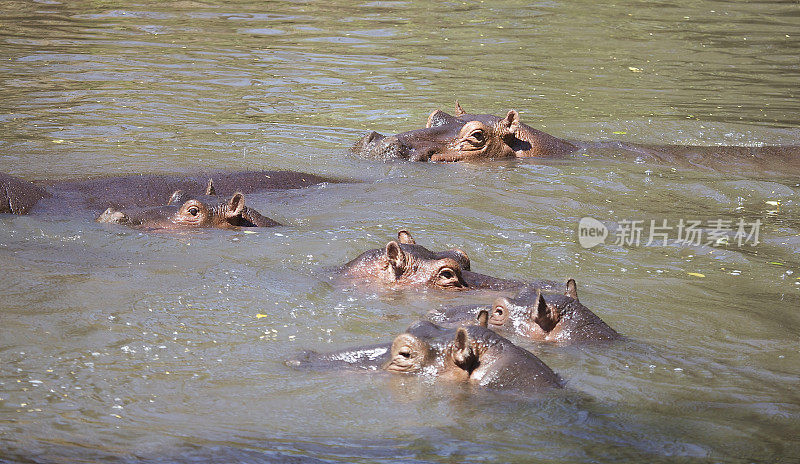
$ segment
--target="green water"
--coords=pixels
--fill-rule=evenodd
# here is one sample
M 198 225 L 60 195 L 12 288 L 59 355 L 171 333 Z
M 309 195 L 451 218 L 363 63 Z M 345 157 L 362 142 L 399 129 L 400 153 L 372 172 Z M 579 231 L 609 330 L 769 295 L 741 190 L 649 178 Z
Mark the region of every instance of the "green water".
M 500 114 L 515 108 L 527 124 L 567 139 L 679 144 L 800 144 L 800 6 L 795 2 L 594 3 L 590 2 L 77 2 L 0 2 L 0 171 L 31 179 L 218 169 L 290 169 L 361 180 L 357 183 L 248 196 L 249 204 L 286 225 L 253 233 L 216 231 L 181 234 L 149 234 L 74 218 L 0 216 L 0 462 L 796 462 L 800 453 L 800 223 L 797 175 L 712 171 L 618 160 L 613 150 L 562 161 L 437 165 L 359 161 L 346 151 L 367 130 L 394 133 L 419 127 L 435 107 L 451 111 L 457 99 L 467 111 Z M 387 341 L 434 306 L 482 302 L 487 297 L 431 292 L 377 292 L 337 287 L 326 270 L 393 238 L 398 228 L 409 228 L 419 243 L 435 249 L 458 247 L 468 252 L 475 270 L 507 278 L 577 279 L 582 301 L 629 340 L 606 348 L 529 347 L 568 381 L 567 391 L 521 399 L 400 376 L 299 372 L 282 362 L 302 349 L 328 350 Z M 760 220 L 759 244 L 716 246 L 669 243 L 634 246 L 614 245 L 615 231 L 623 219 L 677 225 L 680 220 Z M 606 244 L 585 250 L 577 242 L 577 224 L 581 217 L 593 217 L 612 228 Z

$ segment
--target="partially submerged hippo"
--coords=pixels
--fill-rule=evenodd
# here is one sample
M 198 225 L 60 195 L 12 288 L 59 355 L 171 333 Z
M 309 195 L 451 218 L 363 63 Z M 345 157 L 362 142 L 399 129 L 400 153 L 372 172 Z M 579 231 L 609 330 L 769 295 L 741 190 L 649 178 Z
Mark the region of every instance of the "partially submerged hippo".
M 462 326 L 456 329 L 447 329 L 426 321 L 421 321 L 411 326 L 402 334 L 395 338 L 391 348 L 391 360 L 383 367 L 390 372 L 431 374 L 437 377 L 469 382 L 488 388 L 530 392 L 563 386 L 561 378 L 536 356 L 514 344 L 486 327 L 485 321 L 488 316 L 483 312 L 483 325 Z
M 427 321 L 417 322 L 395 338 L 391 345 L 385 344 L 321 354 L 309 351 L 301 353 L 297 358 L 287 361 L 289 366 L 312 368 L 349 368 L 386 371 L 395 373 L 424 375 L 443 380 L 474 384 L 493 389 L 532 392 L 561 387 L 563 383 L 560 377 L 535 355 L 521 348 L 484 326 L 488 315 L 484 310 L 482 318 L 484 325 L 460 327 L 456 329 L 444 328 Z
M 324 182 L 339 181 L 309 174 L 286 171 L 248 171 L 229 173 L 224 172 L 190 175 L 134 175 L 77 180 L 31 182 L 0 172 L 0 213 L 37 214 L 60 216 L 94 212 L 99 221 L 152 229 L 164 228 L 229 227 L 267 227 L 279 224 L 245 205 L 244 195 L 253 192 L 282 189 L 296 189 Z
M 369 250 L 343 266 L 338 272 L 344 280 L 357 281 L 395 288 L 428 287 L 450 290 L 477 289 L 500 290 L 518 289 L 526 285 L 533 285 L 539 288 L 551 288 L 555 283 L 547 281 L 538 281 L 532 284 L 514 280 L 498 278 L 470 271 L 470 261 L 466 253 L 458 249 L 453 249 L 441 252 L 434 252 L 416 243 L 407 231 L 401 230 L 398 234 L 398 240 L 388 242 L 384 248 Z
M 169 204 L 161 206 L 121 209 L 109 208 L 97 218 L 98 222 L 126 225 L 131 227 L 145 229 L 174 229 L 203 228 L 270 227 L 280 225 L 279 223 L 262 215 L 257 211 L 246 206 L 244 194 L 236 192 L 227 201 L 213 194 L 192 197 L 177 190 L 170 199 Z
M 443 252 L 435 252 L 415 243 L 407 231 L 399 231 L 397 241 L 389 241 L 383 249 L 369 250 L 343 266 L 340 270 L 341 277 L 350 280 L 361 280 L 382 285 L 402 287 L 413 286 L 431 286 L 444 289 L 460 289 L 468 287 L 463 277 L 464 267 L 469 268 L 469 258 L 460 250 L 450 250 Z
M 558 157 L 567 155 L 575 151 L 578 147 L 568 142 L 532 128 L 520 122 L 519 115 L 515 110 L 510 110 L 504 118 L 491 115 L 466 114 L 457 103 L 457 111 L 455 116 L 436 110 L 430 114 L 425 128 L 401 133 L 387 137 L 373 131 L 361 138 L 353 147 L 353 152 L 360 156 L 385 160 L 392 159 L 406 159 L 414 161 L 452 161 L 525 157 Z
M 564 140 L 535 129 L 521 122 L 517 111 L 511 110 L 503 117 L 486 114 L 468 114 L 456 103 L 456 114 L 452 115 L 436 110 L 429 115 L 425 128 L 387 136 L 371 132 L 362 137 L 352 148 L 354 154 L 367 158 L 386 160 L 393 159 L 405 159 L 413 161 L 450 161 L 523 158 L 562 158 L 583 149 L 618 149 L 658 161 L 719 169 L 744 168 L 753 168 L 761 170 L 777 170 L 789 166 L 800 169 L 800 146 L 768 146 L 750 147 L 728 146 L 689 146 L 667 145 L 660 146 L 617 142 L 585 142 Z
M 492 306 L 460 306 L 430 312 L 427 317 L 438 323 L 449 325 L 479 324 L 477 319 L 482 312 L 489 310 L 488 327 L 507 333 L 514 333 L 535 341 L 557 343 L 562 345 L 591 342 L 616 340 L 622 338 L 619 334 L 579 301 L 575 280 L 568 279 L 565 294 L 543 294 L 540 289 L 526 288 L 513 298 L 498 297 Z

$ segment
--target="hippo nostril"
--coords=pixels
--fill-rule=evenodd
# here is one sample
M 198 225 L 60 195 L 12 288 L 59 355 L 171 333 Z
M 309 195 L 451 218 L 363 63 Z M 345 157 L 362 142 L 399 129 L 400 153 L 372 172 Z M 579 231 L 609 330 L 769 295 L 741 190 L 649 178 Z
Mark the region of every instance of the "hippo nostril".
M 376 132 L 372 131 L 362 137 L 355 143 L 351 149 L 352 153 L 359 156 L 366 157 L 374 157 L 373 152 L 380 141 L 381 141 L 386 137 Z
M 363 139 L 362 138 L 362 143 L 370 143 L 381 140 L 381 139 L 385 138 L 384 136 L 374 131 L 373 131 L 366 135 L 365 135 Z
M 381 139 L 374 144 L 371 153 L 371 157 L 384 160 L 399 159 L 408 159 L 409 149 L 397 136 L 390 136 Z
M 425 147 L 412 150 L 411 155 L 407 158 L 412 161 L 430 161 L 432 157 L 436 152 L 436 149 L 433 147 Z
M 119 224 L 125 224 L 130 222 L 130 218 L 124 213 L 120 211 L 115 210 L 112 208 L 108 208 L 95 220 L 98 222 L 104 223 Z

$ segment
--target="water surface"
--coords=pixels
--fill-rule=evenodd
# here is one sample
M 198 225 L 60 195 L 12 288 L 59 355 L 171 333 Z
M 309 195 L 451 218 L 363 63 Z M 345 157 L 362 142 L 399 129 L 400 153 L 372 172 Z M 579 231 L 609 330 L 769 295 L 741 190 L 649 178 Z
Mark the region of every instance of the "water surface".
M 0 1 L 0 170 L 29 179 L 226 169 L 292 169 L 362 181 L 248 196 L 249 204 L 286 225 L 253 233 L 220 231 L 154 235 L 76 218 L 0 217 L 0 259 L 4 277 L 0 303 L 0 460 L 58 462 L 793 462 L 800 453 L 800 312 L 800 220 L 797 175 L 701 170 L 620 159 L 605 151 L 560 161 L 437 165 L 371 162 L 348 156 L 347 148 L 368 129 L 391 133 L 419 127 L 433 108 L 451 109 L 457 99 L 467 111 L 501 113 L 516 108 L 526 123 L 568 139 L 709 145 L 799 144 L 800 10 L 795 2 L 616 3 L 530 2 L 68 2 Z M 475 270 L 509 278 L 577 279 L 582 301 L 630 340 L 605 348 L 529 347 L 569 381 L 567 390 L 526 399 L 399 376 L 300 372 L 284 366 L 283 360 L 302 349 L 330 350 L 388 340 L 433 307 L 481 300 L 466 294 L 361 291 L 334 285 L 326 269 L 391 240 L 399 228 L 411 229 L 419 243 L 435 248 L 459 247 L 469 253 Z M 614 234 L 625 219 L 677 223 L 681 220 L 761 222 L 759 244 L 689 244 L 614 245 Z M 612 229 L 607 244 L 584 250 L 577 242 L 577 224 L 581 217 L 595 217 Z

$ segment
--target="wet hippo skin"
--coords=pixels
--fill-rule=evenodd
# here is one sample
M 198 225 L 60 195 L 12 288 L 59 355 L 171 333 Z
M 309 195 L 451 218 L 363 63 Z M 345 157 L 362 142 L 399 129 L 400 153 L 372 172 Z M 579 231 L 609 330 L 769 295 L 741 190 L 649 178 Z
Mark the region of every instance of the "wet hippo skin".
M 482 305 L 471 305 L 446 308 L 429 312 L 427 317 L 434 322 L 445 325 L 478 324 L 477 317 L 481 311 L 488 311 L 488 327 L 505 334 L 516 334 L 536 342 L 549 342 L 563 345 L 621 340 L 622 336 L 579 301 L 575 281 L 569 278 L 564 294 L 544 294 L 537 288 L 525 288 L 513 298 L 501 297 L 497 298 L 492 306 Z
M 800 172 L 800 146 L 705 146 L 655 145 L 614 142 L 588 142 L 564 140 L 533 128 L 521 122 L 518 112 L 512 109 L 503 117 L 486 114 L 467 114 L 457 103 L 455 116 L 436 110 L 429 115 L 425 128 L 418 129 L 387 136 L 374 132 L 365 135 L 352 146 L 352 153 L 362 157 L 381 160 L 402 159 L 417 161 L 458 161 L 524 158 L 563 158 L 581 150 L 594 149 L 621 151 L 641 159 L 671 164 L 698 167 L 702 169 L 733 170 L 749 169 L 780 172 L 787 170 L 796 173 Z
M 484 310 L 481 318 L 482 324 L 455 328 L 445 328 L 426 321 L 417 322 L 396 337 L 391 344 L 380 344 L 325 353 L 305 351 L 286 361 L 287 365 L 297 368 L 324 370 L 358 369 L 387 371 L 392 373 L 430 376 L 438 380 L 471 384 L 491 389 L 511 391 L 522 393 L 533 393 L 563 386 L 563 380 L 535 355 L 519 347 L 486 327 L 487 314 Z
M 145 228 L 246 227 L 265 227 L 279 224 L 245 205 L 245 194 L 263 191 L 301 188 L 325 182 L 339 182 L 338 180 L 302 173 L 287 171 L 244 171 L 203 173 L 187 175 L 131 175 L 78 180 L 28 181 L 0 172 L 0 213 L 58 215 L 89 211 L 99 215 L 99 221 Z
M 517 290 L 526 286 L 533 286 L 537 288 L 550 289 L 564 286 L 551 281 L 541 280 L 526 282 L 518 280 L 498 278 L 471 271 L 471 263 L 466 253 L 458 248 L 439 252 L 434 252 L 416 243 L 408 231 L 402 230 L 398 234 L 398 239 L 388 242 L 383 248 L 366 251 L 339 269 L 338 276 L 341 281 L 360 283 L 398 289 L 415 287 L 420 288 L 424 287 L 451 290 L 483 289 L 488 290 Z

